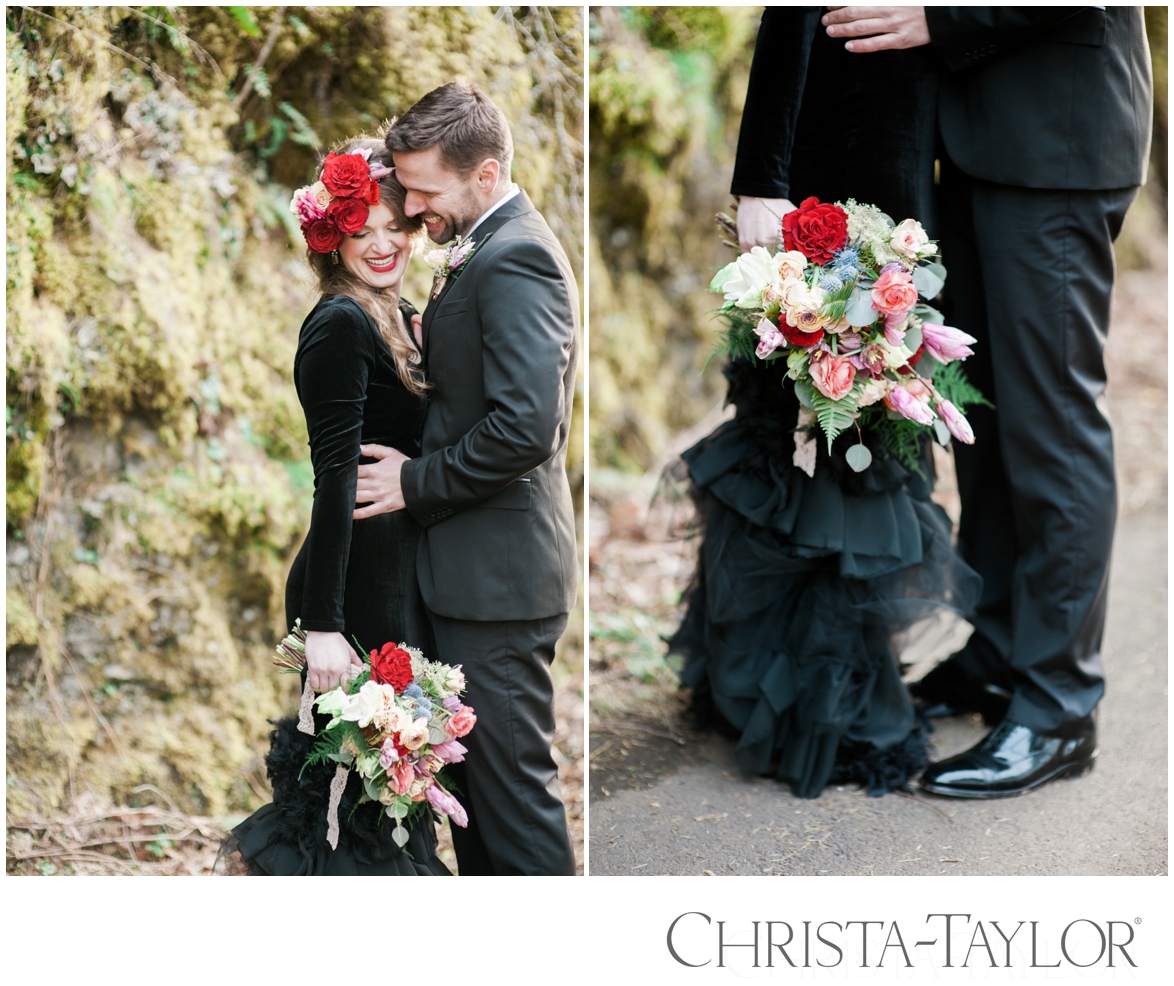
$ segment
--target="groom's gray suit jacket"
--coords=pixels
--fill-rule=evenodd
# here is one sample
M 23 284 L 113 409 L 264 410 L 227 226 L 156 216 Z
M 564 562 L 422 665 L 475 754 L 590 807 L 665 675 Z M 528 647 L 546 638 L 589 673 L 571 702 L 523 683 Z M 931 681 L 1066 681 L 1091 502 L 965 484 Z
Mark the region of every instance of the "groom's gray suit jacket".
M 434 385 L 423 431 L 421 457 L 404 463 L 401 476 L 407 510 L 425 527 L 418 558 L 418 576 L 425 604 L 436 614 L 462 620 L 533 620 L 569 612 L 575 601 L 578 570 L 572 501 L 565 469 L 577 360 L 579 305 L 577 288 L 564 250 L 523 191 L 473 230 L 476 249 L 456 278 L 451 278 L 423 315 L 424 354 L 428 377 Z

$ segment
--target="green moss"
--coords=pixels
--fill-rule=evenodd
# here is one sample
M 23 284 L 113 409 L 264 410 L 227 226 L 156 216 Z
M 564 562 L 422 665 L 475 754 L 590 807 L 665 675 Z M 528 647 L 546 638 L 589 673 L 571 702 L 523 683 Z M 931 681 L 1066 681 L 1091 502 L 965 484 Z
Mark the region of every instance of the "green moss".
M 21 538 L 29 558 L 8 568 L 8 755 L 10 812 L 45 814 L 60 808 L 72 785 L 130 801 L 138 784 L 151 784 L 184 808 L 215 813 L 253 808 L 269 720 L 296 707 L 295 687 L 269 665 L 273 646 L 283 627 L 285 574 L 307 526 L 313 488 L 304 422 L 291 377 L 298 327 L 316 298 L 287 209 L 291 188 L 308 181 L 324 146 L 401 111 L 430 89 L 462 73 L 491 92 L 515 124 L 516 176 L 562 235 L 579 270 L 581 167 L 581 34 L 578 9 L 518 8 L 518 25 L 486 8 L 284 7 L 272 51 L 249 96 L 238 98 L 279 8 L 254 8 L 259 38 L 247 35 L 229 7 L 150 8 L 193 40 L 184 42 L 130 8 L 58 7 L 52 21 L 29 8 L 7 11 L 7 501 L 10 550 Z M 418 261 L 410 270 L 405 295 L 423 302 L 431 275 Z M 562 31 L 566 50 L 554 47 L 551 31 Z M 582 475 L 581 448 L 568 469 Z

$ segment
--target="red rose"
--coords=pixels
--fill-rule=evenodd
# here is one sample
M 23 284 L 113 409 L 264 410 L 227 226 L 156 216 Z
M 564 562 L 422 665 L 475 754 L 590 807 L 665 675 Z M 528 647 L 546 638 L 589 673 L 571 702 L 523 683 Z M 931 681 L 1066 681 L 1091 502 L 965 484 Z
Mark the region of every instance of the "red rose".
M 782 225 L 785 251 L 797 250 L 814 263 L 823 264 L 829 262 L 833 257 L 847 242 L 847 213 L 835 204 L 821 203 L 814 196 L 802 201 L 799 207 L 783 216 Z
M 351 234 L 359 232 L 365 226 L 370 211 L 369 207 L 362 199 L 348 198 L 335 198 L 327 207 L 326 212 L 327 218 L 332 221 L 342 233 Z
M 407 651 L 391 643 L 386 643 L 379 652 L 371 651 L 370 658 L 372 679 L 379 683 L 390 685 L 398 695 L 414 680 L 411 665 L 411 658 Z
M 818 329 L 812 332 L 806 332 L 788 323 L 784 313 L 778 320 L 781 333 L 790 344 L 805 348 L 817 343 L 824 337 L 824 329 Z
M 307 244 L 312 251 L 319 253 L 329 253 L 337 249 L 341 242 L 341 234 L 333 222 L 328 219 L 319 219 L 302 226 Z
M 364 201 L 370 206 L 378 205 L 380 201 L 380 188 L 378 182 L 371 181 L 364 196 Z
M 367 193 L 370 182 L 370 168 L 368 163 L 360 154 L 352 153 L 341 155 L 331 152 L 324 162 L 321 179 L 326 188 L 332 195 L 341 197 L 362 196 Z

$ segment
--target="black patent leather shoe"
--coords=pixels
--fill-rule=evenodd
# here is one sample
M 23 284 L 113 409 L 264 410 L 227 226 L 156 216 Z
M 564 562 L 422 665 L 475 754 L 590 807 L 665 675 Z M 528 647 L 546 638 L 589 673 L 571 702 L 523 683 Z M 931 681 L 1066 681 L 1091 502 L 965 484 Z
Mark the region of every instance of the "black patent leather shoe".
M 1055 779 L 1080 775 L 1092 769 L 1098 751 L 1095 727 L 1090 720 L 1085 724 L 1085 734 L 1068 738 L 1043 734 L 1010 720 L 1005 720 L 972 749 L 929 766 L 922 776 L 920 786 L 928 792 L 944 796 L 983 799 L 1013 796 L 1025 793 Z

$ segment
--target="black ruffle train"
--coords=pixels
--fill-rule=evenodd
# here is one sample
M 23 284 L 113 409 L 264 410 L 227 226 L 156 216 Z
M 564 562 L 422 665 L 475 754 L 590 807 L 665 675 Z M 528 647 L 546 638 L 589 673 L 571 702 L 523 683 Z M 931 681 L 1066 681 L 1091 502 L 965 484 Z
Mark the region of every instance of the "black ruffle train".
M 735 360 L 725 369 L 737 415 L 683 454 L 703 535 L 696 573 L 686 595 L 687 613 L 669 648 L 685 657 L 680 680 L 692 689 L 694 708 L 733 727 L 739 735 L 735 756 L 743 772 L 786 780 L 798 797 L 816 797 L 828 783 L 858 783 L 875 796 L 901 788 L 927 765 L 926 734 L 917 719 L 892 646 L 893 636 L 943 606 L 964 614 L 976 603 L 982 583 L 952 549 L 950 519 L 931 499 L 932 465 L 926 445 L 925 478 L 914 475 L 864 434 L 874 457 L 871 467 L 857 475 L 846 466 L 842 452 L 857 441 L 855 431 L 838 439 L 831 457 L 822 438 L 813 479 L 792 464 L 798 405 L 781 359 L 762 367 Z

